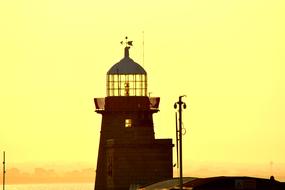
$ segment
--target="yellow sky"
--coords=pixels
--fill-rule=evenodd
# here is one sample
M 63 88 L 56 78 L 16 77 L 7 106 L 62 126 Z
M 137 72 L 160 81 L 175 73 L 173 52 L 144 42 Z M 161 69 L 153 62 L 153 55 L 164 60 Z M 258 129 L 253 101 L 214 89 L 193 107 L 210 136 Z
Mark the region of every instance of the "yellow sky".
M 185 173 L 198 176 L 234 174 L 268 176 L 272 173 L 285 181 L 285 84 L 285 52 L 285 0 L 217 0 L 139 1 L 53 0 L 0 0 L 0 9 L 0 150 L 6 150 L 10 165 L 20 166 L 27 165 L 32 166 L 42 163 L 54 167 L 66 164 L 85 164 L 95 167 L 98 148 L 101 116 L 94 113 L 93 97 L 105 97 L 105 76 L 108 69 L 123 57 L 123 49 L 119 43 L 127 34 L 134 42 L 134 46 L 130 51 L 131 57 L 142 65 L 142 30 L 145 37 L 145 61 L 143 65 L 147 71 L 151 95 L 161 97 L 161 111 L 154 117 L 156 137 L 161 138 L 175 137 L 174 114 L 173 104 L 181 94 L 187 94 L 185 100 L 188 106 L 184 113 L 184 124 L 187 132 L 184 138 L 184 151 Z

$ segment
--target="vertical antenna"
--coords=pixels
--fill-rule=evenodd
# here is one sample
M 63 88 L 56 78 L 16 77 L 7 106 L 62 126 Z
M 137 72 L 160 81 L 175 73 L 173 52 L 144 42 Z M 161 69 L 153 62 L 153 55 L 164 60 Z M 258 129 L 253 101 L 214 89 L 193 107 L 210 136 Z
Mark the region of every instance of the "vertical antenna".
M 143 36 L 142 44 L 143 48 L 142 46 L 143 52 L 141 53 L 143 53 L 142 57 L 143 55 L 143 62 L 142 60 L 143 64 L 143 68 L 144 66 L 144 31 L 142 31 L 142 36 L 143 34 L 142 38 Z
M 3 190 L 5 190 L 5 172 L 6 174 L 5 167 L 5 150 L 3 153 Z

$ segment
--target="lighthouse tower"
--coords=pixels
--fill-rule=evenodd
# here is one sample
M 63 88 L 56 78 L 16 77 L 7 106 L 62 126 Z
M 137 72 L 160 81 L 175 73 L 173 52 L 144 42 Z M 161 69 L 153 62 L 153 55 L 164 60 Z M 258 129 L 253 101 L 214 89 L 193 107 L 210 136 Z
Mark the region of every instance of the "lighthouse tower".
M 107 95 L 105 98 L 95 98 L 94 100 L 97 113 L 102 115 L 101 131 L 100 138 L 96 173 L 95 190 L 127 190 L 130 186 L 144 185 L 172 178 L 173 177 L 172 160 L 172 149 L 173 145 L 171 139 L 155 139 L 154 132 L 153 118 L 152 115 L 158 111 L 160 97 L 147 97 L 147 73 L 140 65 L 132 60 L 129 56 L 129 50 L 132 44 L 132 41 L 126 41 L 126 46 L 124 50 L 124 57 L 117 63 L 111 67 L 107 73 L 106 85 Z

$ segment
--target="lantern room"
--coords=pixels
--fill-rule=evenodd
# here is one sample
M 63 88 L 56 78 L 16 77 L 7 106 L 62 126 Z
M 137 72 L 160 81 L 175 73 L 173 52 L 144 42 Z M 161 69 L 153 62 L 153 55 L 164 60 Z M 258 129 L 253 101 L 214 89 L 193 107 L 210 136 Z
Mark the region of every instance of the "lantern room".
M 139 64 L 135 62 L 129 57 L 129 53 L 130 45 L 132 45 L 131 41 L 127 41 L 126 46 L 124 50 L 125 50 L 124 58 L 110 68 L 110 69 L 107 73 L 107 96 L 147 96 L 147 74 L 145 70 Z

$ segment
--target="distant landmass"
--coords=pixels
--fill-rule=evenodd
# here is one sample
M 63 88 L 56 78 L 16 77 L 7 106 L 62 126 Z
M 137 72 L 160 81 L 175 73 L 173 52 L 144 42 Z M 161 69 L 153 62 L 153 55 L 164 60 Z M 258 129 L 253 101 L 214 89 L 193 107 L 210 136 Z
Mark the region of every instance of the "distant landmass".
M 82 170 L 61 171 L 57 171 L 52 169 L 36 168 L 35 168 L 33 172 L 23 172 L 17 168 L 11 168 L 6 170 L 6 184 L 25 184 L 46 183 L 94 183 L 95 175 L 95 169 L 91 168 L 81 169 Z M 2 180 L 2 172 L 0 175 Z

